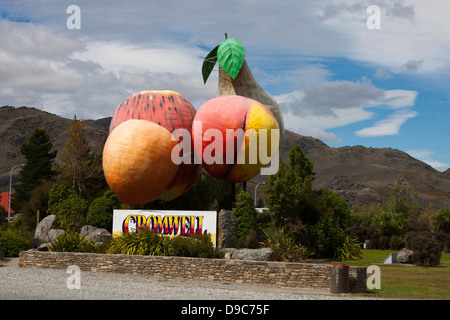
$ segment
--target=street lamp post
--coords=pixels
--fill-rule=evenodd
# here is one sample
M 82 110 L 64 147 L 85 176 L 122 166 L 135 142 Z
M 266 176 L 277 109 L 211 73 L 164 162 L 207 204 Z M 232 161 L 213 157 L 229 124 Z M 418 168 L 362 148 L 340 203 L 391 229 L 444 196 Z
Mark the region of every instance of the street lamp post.
M 257 187 L 261 184 L 263 184 L 264 186 L 265 182 L 262 182 L 258 183 L 255 187 L 255 192 L 254 205 L 256 209 L 257 195 L 256 197 Z
M 10 177 L 9 194 L 9 200 L 8 217 L 8 222 L 10 222 L 11 216 L 11 201 L 12 183 L 12 174 L 15 168 L 21 166 L 25 166 L 25 164 L 18 164 L 13 167 L 10 172 Z

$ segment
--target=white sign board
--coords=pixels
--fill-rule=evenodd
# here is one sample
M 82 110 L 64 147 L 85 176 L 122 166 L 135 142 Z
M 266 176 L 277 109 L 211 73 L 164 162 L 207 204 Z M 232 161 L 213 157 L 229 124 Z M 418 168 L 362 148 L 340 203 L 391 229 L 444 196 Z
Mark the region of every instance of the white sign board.
M 216 245 L 217 211 L 205 211 L 151 210 L 114 210 L 113 219 L 113 236 L 124 233 L 126 234 L 136 232 L 144 227 L 156 233 L 167 235 L 175 235 L 188 236 L 198 234 L 210 234 L 212 242 Z

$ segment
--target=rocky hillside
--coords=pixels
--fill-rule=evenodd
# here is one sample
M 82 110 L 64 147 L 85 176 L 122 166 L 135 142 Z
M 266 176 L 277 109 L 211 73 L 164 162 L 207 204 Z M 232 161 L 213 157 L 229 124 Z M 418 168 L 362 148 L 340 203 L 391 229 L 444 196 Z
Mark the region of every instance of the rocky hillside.
M 288 160 L 288 152 L 294 144 L 299 144 L 305 154 L 314 164 L 314 169 L 316 173 L 314 188 L 329 188 L 353 205 L 368 203 L 379 200 L 378 189 L 383 186 L 396 184 L 399 180 L 417 189 L 419 196 L 417 202 L 422 206 L 426 206 L 431 203 L 438 208 L 446 205 L 450 206 L 450 169 L 444 172 L 439 172 L 423 162 L 418 160 L 399 150 L 388 148 L 368 148 L 361 146 L 334 148 L 328 146 L 318 139 L 302 136 L 287 130 L 280 152 L 284 160 Z M 56 150 L 61 151 L 67 138 L 67 133 L 71 125 L 71 119 L 66 119 L 37 109 L 24 107 L 19 108 L 7 107 L 0 107 L 0 191 L 8 191 L 9 185 L 9 172 L 15 164 L 23 163 L 24 159 L 19 150 L 22 143 L 26 142 L 36 127 L 44 127 L 52 140 Z M 91 145 L 99 153 L 107 136 L 110 118 L 95 120 L 85 120 L 86 133 Z M 265 177 L 259 175 L 247 183 L 247 189 L 253 196 L 256 183 L 264 181 Z M 261 184 L 258 188 L 258 197 L 263 196 L 263 187 Z
M 17 108 L 5 106 L 0 108 L 0 191 L 9 191 L 9 180 L 10 170 L 14 165 L 24 163 L 25 159 L 20 152 L 20 146 L 27 141 L 35 129 L 39 127 L 44 128 L 52 141 L 54 149 L 58 150 L 57 161 L 61 156 L 61 151 L 67 138 L 68 131 L 72 124 L 72 120 L 63 118 L 56 115 L 33 108 L 23 107 Z M 103 148 L 103 144 L 108 134 L 101 125 L 97 126 L 95 121 L 86 121 L 86 134 L 92 147 L 98 152 Z M 13 175 L 13 184 L 16 180 L 15 179 L 19 170 L 18 168 Z

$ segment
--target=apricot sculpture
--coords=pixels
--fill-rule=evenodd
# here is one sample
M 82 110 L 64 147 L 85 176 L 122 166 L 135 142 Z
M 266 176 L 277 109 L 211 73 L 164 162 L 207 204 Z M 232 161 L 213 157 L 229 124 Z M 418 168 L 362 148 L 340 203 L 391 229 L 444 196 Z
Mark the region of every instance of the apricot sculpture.
M 106 180 L 110 188 L 114 190 L 122 202 L 128 204 L 140 204 L 148 202 L 156 198 L 170 184 L 179 167 L 171 161 L 171 151 L 177 142 L 171 140 L 172 135 L 168 130 L 161 126 L 150 121 L 131 119 L 120 124 L 110 133 L 105 144 L 103 152 L 103 169 Z

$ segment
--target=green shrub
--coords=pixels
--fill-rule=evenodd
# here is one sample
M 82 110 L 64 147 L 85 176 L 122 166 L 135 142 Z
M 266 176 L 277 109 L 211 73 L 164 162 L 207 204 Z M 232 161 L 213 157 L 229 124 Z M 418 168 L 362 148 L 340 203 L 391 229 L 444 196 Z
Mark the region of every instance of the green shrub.
M 442 243 L 446 252 L 450 252 L 450 210 L 447 206 L 439 210 L 434 214 L 433 221 L 433 227 L 435 231 L 436 238 Z
M 304 246 L 297 242 L 295 240 L 293 236 L 286 233 L 283 228 L 277 228 L 272 227 L 265 230 L 264 234 L 266 238 L 262 243 L 264 247 L 268 247 L 272 250 L 275 261 L 292 261 L 305 260 L 311 257 L 313 253 L 309 248 Z
M 396 236 L 392 236 L 389 243 L 389 249 L 392 250 L 400 250 L 406 246 L 406 243 L 404 238 Z
M 198 235 L 186 237 L 184 236 L 175 236 L 170 239 L 170 244 L 172 248 L 171 254 L 175 256 L 197 257 L 210 258 L 220 258 L 224 256 L 221 251 L 214 247 L 209 234 L 205 234 L 203 235 Z
M 66 232 L 66 233 L 58 237 L 54 243 L 53 242 L 48 251 L 63 252 L 89 252 L 93 251 L 94 245 L 91 241 L 79 235 L 79 233 L 71 232 Z
M 6 258 L 7 257 L 18 257 L 20 251 L 26 250 L 30 248 L 30 240 L 26 237 L 17 232 L 11 231 L 1 231 L 0 236 L 1 248 Z
M 113 190 L 107 190 L 101 197 L 97 198 L 93 201 L 89 207 L 87 214 L 87 223 L 90 225 L 95 226 L 99 228 L 104 228 L 110 231 L 112 230 L 113 210 L 119 208 L 121 204 L 118 197 Z
M 149 230 L 150 229 L 143 228 L 137 233 L 122 234 L 122 235 L 112 239 L 111 245 L 107 251 L 107 253 L 114 254 L 149 255 L 171 255 L 171 248 L 169 244 L 168 237 L 164 237 Z
M 265 240 L 264 232 L 260 229 L 256 230 L 255 229 L 251 229 L 245 238 L 240 238 L 239 241 L 239 247 L 242 248 L 249 248 L 256 249 L 261 247 L 261 243 Z
M 79 232 L 82 226 L 86 224 L 86 221 L 85 217 L 88 209 L 88 201 L 80 196 L 73 190 L 59 184 L 54 184 L 50 190 L 49 194 L 48 213 L 56 215 L 56 222 L 55 220 L 56 227 L 71 232 Z
M 450 253 L 450 233 L 448 233 L 441 231 L 437 231 L 435 234 L 437 240 L 442 244 L 444 249 L 443 249 L 446 253 Z
M 340 261 L 345 261 L 354 260 L 359 258 L 363 258 L 360 250 L 360 245 L 358 239 L 347 235 L 344 240 L 341 244 L 337 246 L 334 258 L 335 258 Z
M 171 237 L 154 233 L 149 230 L 144 228 L 137 233 L 123 234 L 112 239 L 109 247 L 106 252 L 110 254 L 152 255 L 165 256 L 182 256 L 193 257 L 216 258 L 223 257 L 222 252 L 213 246 L 210 234 L 191 236 L 187 237 L 178 235 Z
M 436 231 L 442 231 L 450 234 L 450 208 L 446 207 L 439 209 L 435 214 L 433 218 L 433 226 Z
M 420 266 L 436 266 L 440 264 L 440 260 L 443 248 L 442 243 L 440 242 L 432 236 L 431 232 L 423 231 L 416 232 L 408 232 L 406 239 L 407 248 L 413 251 L 413 253 L 411 258 L 413 263 Z

